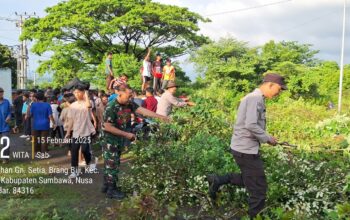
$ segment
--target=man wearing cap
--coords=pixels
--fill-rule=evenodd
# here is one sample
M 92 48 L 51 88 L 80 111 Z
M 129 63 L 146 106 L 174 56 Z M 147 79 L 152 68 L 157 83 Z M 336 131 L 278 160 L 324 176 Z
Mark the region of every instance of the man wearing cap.
M 244 97 L 241 101 L 237 113 L 237 117 L 231 142 L 231 150 L 234 158 L 240 169 L 241 173 L 231 173 L 221 176 L 213 174 L 206 176 L 209 183 L 209 193 L 211 198 L 215 201 L 217 192 L 222 185 L 230 184 L 246 188 L 249 194 L 248 200 L 249 206 L 248 214 L 253 219 L 264 207 L 267 189 L 267 184 L 263 166 L 263 162 L 260 157 L 259 150 L 261 144 L 264 143 L 275 146 L 277 143 L 277 139 L 266 132 L 266 117 L 265 98 L 270 99 L 279 95 L 281 91 L 287 89 L 283 77 L 277 74 L 270 73 L 265 76 L 262 85 Z
M 174 81 L 170 81 L 167 85 L 167 90 L 163 93 L 157 106 L 157 110 L 156 113 L 165 116 L 169 116 L 170 112 L 171 114 L 172 108 L 173 106 L 182 107 L 188 106 L 186 105 L 192 106 L 195 104 L 191 102 L 187 102 L 181 99 L 174 97 L 175 92 L 176 94 L 177 87 Z
M 8 137 L 9 135 L 10 128 L 9 123 L 11 119 L 11 107 L 10 102 L 6 99 L 4 97 L 4 89 L 0 87 L 0 138 L 3 137 Z M 4 152 L 4 156 L 9 156 L 9 148 L 7 148 Z M 9 159 L 5 159 L 4 158 L 3 163 L 7 163 Z M 5 147 L 7 143 L 4 140 L 3 144 L 4 143 L 2 147 Z

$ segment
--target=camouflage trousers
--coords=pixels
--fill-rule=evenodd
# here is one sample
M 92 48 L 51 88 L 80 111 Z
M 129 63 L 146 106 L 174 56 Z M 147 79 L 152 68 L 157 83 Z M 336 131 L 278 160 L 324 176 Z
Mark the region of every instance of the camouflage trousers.
M 104 178 L 106 182 L 106 183 L 115 184 L 118 182 L 118 176 L 120 164 L 121 148 L 122 147 L 117 146 L 106 143 L 102 146 L 103 151 L 102 156 L 104 160 L 104 171 L 103 169 L 104 174 Z

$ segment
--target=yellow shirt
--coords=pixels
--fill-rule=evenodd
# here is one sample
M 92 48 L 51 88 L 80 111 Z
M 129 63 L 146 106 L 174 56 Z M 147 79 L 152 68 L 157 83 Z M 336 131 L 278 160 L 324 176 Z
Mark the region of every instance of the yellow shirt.
M 167 65 L 163 67 L 164 80 L 176 81 L 175 80 L 175 68 L 172 66 L 167 66 Z

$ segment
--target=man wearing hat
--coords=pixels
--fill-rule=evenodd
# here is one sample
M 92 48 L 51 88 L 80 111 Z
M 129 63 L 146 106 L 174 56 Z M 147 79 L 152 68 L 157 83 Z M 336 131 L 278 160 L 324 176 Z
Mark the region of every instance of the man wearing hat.
M 10 128 L 9 124 L 11 119 L 11 106 L 9 100 L 5 99 L 4 96 L 4 89 L 0 87 L 0 138 L 3 137 L 7 137 L 9 136 Z M 9 148 L 7 148 L 4 152 L 4 156 L 9 156 Z M 8 161 L 7 157 L 6 159 L 2 158 L 3 159 L 3 163 L 7 163 Z M 7 143 L 4 141 L 2 142 L 4 143 L 2 147 L 5 147 Z
M 231 142 L 231 151 L 236 162 L 240 169 L 241 173 L 231 173 L 221 176 L 213 174 L 206 176 L 209 183 L 209 193 L 211 198 L 215 201 L 217 192 L 222 185 L 230 184 L 246 188 L 249 194 L 248 200 L 249 206 L 248 214 L 253 219 L 264 207 L 267 189 L 267 184 L 263 166 L 263 162 L 260 157 L 259 150 L 262 143 L 266 143 L 275 146 L 277 143 L 277 139 L 266 132 L 266 117 L 265 98 L 270 99 L 279 95 L 281 91 L 287 89 L 283 77 L 277 74 L 271 73 L 265 76 L 262 85 L 244 97 L 241 101 L 237 113 L 237 117 Z
M 169 82 L 167 85 L 167 90 L 163 93 L 157 106 L 157 111 L 156 113 L 160 115 L 167 116 L 171 113 L 172 109 L 173 106 L 182 107 L 188 106 L 186 105 L 192 106 L 195 104 L 191 102 L 185 102 L 184 100 L 174 97 L 175 92 L 176 94 L 177 87 L 174 81 L 169 81 Z

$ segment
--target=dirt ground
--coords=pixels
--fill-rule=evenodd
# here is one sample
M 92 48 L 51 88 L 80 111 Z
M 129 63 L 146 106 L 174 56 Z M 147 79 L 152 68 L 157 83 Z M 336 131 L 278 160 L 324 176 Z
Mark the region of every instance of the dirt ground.
M 98 157 L 97 169 L 98 173 L 89 174 L 84 172 L 80 177 L 85 178 L 92 178 L 92 184 L 76 184 L 78 183 L 63 185 L 57 185 L 59 191 L 67 189 L 80 193 L 82 202 L 80 202 L 75 208 L 81 209 L 81 210 L 94 208 L 99 213 L 106 213 L 106 207 L 108 211 L 111 209 L 107 208 L 118 204 L 118 201 L 109 199 L 106 198 L 105 194 L 100 192 L 103 182 L 103 160 L 101 156 L 101 148 L 95 146 L 93 150 L 93 157 Z M 10 155 L 14 152 L 27 152 L 31 158 L 11 159 L 10 164 L 15 162 L 24 163 L 32 163 L 36 167 L 44 167 L 47 171 L 49 167 L 66 168 L 70 168 L 70 156 L 67 155 L 68 151 L 67 147 L 50 146 L 49 149 L 50 158 L 44 159 L 40 159 L 36 158 L 32 161 L 32 142 L 20 137 L 20 134 L 10 134 Z M 121 169 L 121 175 L 127 168 L 130 159 L 122 158 Z M 49 174 L 49 175 L 67 179 L 69 177 L 63 173 L 58 174 Z M 115 215 L 107 215 L 103 218 L 111 219 L 115 219 Z M 80 168 L 84 171 L 84 166 Z

